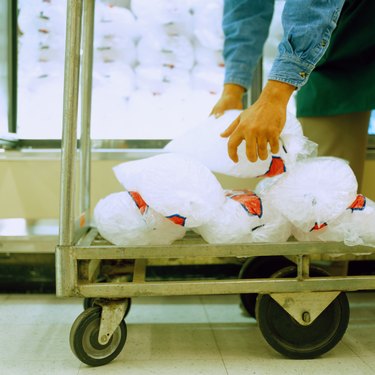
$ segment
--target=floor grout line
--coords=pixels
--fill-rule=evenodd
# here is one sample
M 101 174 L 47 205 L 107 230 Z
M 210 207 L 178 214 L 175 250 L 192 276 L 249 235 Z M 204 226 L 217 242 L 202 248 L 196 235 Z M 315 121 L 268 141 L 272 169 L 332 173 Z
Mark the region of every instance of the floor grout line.
M 229 375 L 229 374 L 225 361 L 216 337 L 215 330 L 213 329 L 213 325 L 209 318 L 209 315 L 204 302 L 202 296 L 199 296 L 199 299 L 203 307 L 207 320 L 209 326 L 213 336 L 216 347 L 220 355 L 221 360 L 225 370 L 226 374 Z

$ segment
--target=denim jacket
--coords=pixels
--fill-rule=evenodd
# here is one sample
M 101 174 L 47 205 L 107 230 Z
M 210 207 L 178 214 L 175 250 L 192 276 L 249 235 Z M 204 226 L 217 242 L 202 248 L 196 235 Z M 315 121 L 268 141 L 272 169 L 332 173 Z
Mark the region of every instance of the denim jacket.
M 282 23 L 284 31 L 284 36 L 278 47 L 278 54 L 273 63 L 268 79 L 286 82 L 299 88 L 307 82 L 309 75 L 328 47 L 332 32 L 335 28 L 345 0 L 286 0 L 282 18 Z M 251 84 L 253 72 L 262 53 L 264 44 L 268 35 L 270 24 L 273 14 L 275 0 L 225 0 L 224 6 L 223 27 L 225 38 L 223 55 L 225 62 L 225 83 L 235 83 L 248 89 Z

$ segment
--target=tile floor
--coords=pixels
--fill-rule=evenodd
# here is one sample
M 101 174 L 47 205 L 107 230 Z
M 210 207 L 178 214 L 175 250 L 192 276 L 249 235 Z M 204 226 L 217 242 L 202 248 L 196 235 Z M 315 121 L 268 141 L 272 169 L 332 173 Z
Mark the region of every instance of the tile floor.
M 92 368 L 81 363 L 72 353 L 69 346 L 69 333 L 72 323 L 82 310 L 82 301 L 78 299 L 59 299 L 52 295 L 0 295 L 0 374 L 34 374 L 43 375 L 62 374 L 66 375 L 105 374 L 139 375 L 158 374 L 191 375 L 292 374 L 375 374 L 375 292 L 349 294 L 351 309 L 350 325 L 342 341 L 332 350 L 320 358 L 312 360 L 291 360 L 283 357 L 272 349 L 264 340 L 254 320 L 244 315 L 240 309 L 238 296 L 149 297 L 135 298 L 127 319 L 128 337 L 123 351 L 114 361 L 103 367 Z

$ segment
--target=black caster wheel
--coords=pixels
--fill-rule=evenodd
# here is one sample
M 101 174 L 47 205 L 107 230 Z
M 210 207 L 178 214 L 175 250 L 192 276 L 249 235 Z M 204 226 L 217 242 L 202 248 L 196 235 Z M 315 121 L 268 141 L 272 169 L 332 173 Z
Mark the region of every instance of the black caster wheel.
M 331 350 L 342 338 L 348 326 L 350 313 L 348 300 L 345 293 L 340 293 L 330 304 L 311 324 L 306 326 L 300 324 L 271 297 L 266 294 L 258 296 L 256 308 L 257 320 L 261 331 L 265 339 L 276 351 L 290 358 L 297 359 L 309 359 L 317 357 Z M 277 277 L 296 277 L 296 266 L 285 268 L 273 276 Z M 311 267 L 310 273 L 311 277 L 324 276 L 328 274 L 324 271 L 315 267 Z
M 240 279 L 255 278 L 268 278 L 272 276 L 275 272 L 281 269 L 294 264 L 293 262 L 282 256 L 258 256 L 260 257 L 249 258 L 243 265 L 240 271 L 239 276 Z M 257 295 L 259 294 L 253 293 L 240 294 L 240 296 L 242 305 L 250 317 L 256 318 L 255 310 Z
M 84 310 L 88 310 L 86 309 L 97 306 L 101 306 L 95 302 L 100 301 L 100 298 L 90 297 L 85 297 L 83 301 L 83 306 Z M 126 304 L 124 318 L 127 317 L 131 307 L 131 298 L 126 298 L 125 300 Z
M 117 357 L 125 345 L 127 335 L 127 331 L 125 322 L 123 319 L 106 345 L 102 345 L 98 339 L 101 316 L 101 307 L 91 307 L 80 314 L 75 321 L 70 332 L 70 345 L 73 352 L 80 361 L 90 366 L 99 366 L 107 364 Z

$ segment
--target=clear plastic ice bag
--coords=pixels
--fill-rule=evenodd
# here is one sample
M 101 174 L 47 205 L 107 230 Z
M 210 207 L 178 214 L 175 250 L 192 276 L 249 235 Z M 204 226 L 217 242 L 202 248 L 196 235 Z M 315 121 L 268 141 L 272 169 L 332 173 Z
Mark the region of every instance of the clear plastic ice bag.
M 269 153 L 268 159 L 264 160 L 259 159 L 254 163 L 249 162 L 246 156 L 246 146 L 244 140 L 238 148 L 238 155 L 239 159 L 238 163 L 234 163 L 229 157 L 227 151 L 227 147 L 228 139 L 220 137 L 220 134 L 239 116 L 242 111 L 238 110 L 229 110 L 218 118 L 211 116 L 181 136 L 174 139 L 165 146 L 165 151 L 170 152 L 177 152 L 185 154 L 198 160 L 204 164 L 212 171 L 236 177 L 246 178 L 263 176 L 270 177 L 280 174 L 287 170 L 300 158 L 309 156 L 316 151 L 316 145 L 305 137 L 303 135 L 301 126 L 294 116 L 288 113 L 286 123 L 281 134 L 280 146 L 278 155 Z
M 353 203 L 339 216 L 335 219 L 324 223 L 319 227 L 316 226 L 312 231 L 305 232 L 298 228 L 293 227 L 293 234 L 296 239 L 300 241 L 343 241 L 347 245 L 351 246 L 358 245 L 363 245 L 375 247 L 375 203 L 361 194 L 358 194 Z
M 113 193 L 100 200 L 95 207 L 94 212 L 94 220 L 98 230 L 102 237 L 114 244 L 119 246 L 142 245 L 165 245 L 170 244 L 174 241 L 183 237 L 186 231 L 184 227 L 176 224 L 156 212 L 149 207 L 137 192 L 123 192 Z
M 216 211 L 216 215 L 208 222 L 201 226 L 194 229 L 209 243 L 241 243 L 264 242 L 284 242 L 291 236 L 291 226 L 286 218 L 274 211 L 266 200 L 261 200 L 259 196 L 248 190 L 235 191 L 227 191 L 227 195 L 225 203 Z
M 278 179 L 267 191 L 266 195 L 270 200 L 271 204 L 297 228 L 301 229 L 305 233 L 316 230 L 343 214 L 355 199 L 357 194 L 357 182 L 354 174 L 346 161 L 335 157 L 316 157 L 303 160 L 296 163 L 293 168 Z
M 225 194 L 219 182 L 207 167 L 195 160 L 180 154 L 167 153 L 143 159 L 123 163 L 113 168 L 117 178 L 126 190 L 139 192 L 152 209 L 167 217 L 183 219 L 185 227 L 196 227 L 210 220 L 215 213 L 215 210 L 225 202 Z

